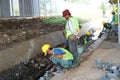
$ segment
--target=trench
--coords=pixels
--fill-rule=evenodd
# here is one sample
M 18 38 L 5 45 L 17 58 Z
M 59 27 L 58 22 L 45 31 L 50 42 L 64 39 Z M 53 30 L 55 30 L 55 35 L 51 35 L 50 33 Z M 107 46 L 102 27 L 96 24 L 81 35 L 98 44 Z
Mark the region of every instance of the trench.
M 49 54 L 48 56 L 44 56 L 44 54 L 42 53 L 39 54 L 35 56 L 37 57 L 31 58 L 29 59 L 28 63 L 21 62 L 13 67 L 8 69 L 9 70 L 2 71 L 0 74 L 0 80 L 41 80 L 40 77 L 43 77 L 47 70 L 48 71 L 53 65 L 52 63 L 49 59 Z M 47 79 L 44 80 L 49 80 L 56 75 L 52 74 L 49 74 L 51 75 L 47 76 Z M 55 47 L 63 47 L 63 44 L 58 44 L 60 45 L 56 45 Z M 85 46 L 88 47 L 93 43 L 90 43 Z
M 22 61 L 19 62 L 21 63 L 14 65 L 15 66 L 8 69 L 4 70 L 0 73 L 0 80 L 39 80 L 46 72 L 47 71 L 54 65 L 52 63 L 49 59 L 49 54 L 48 56 L 44 56 L 44 54 L 40 52 L 40 53 L 35 56 L 37 57 L 29 58 L 29 59 L 27 63 L 26 63 Z M 87 48 L 90 46 L 94 43 L 96 42 L 94 40 L 93 42 L 86 45 L 86 49 Z M 61 43 L 59 44 L 53 47 L 62 47 L 63 45 L 63 43 Z M 50 80 L 50 78 L 51 78 L 56 75 L 51 75 L 46 78 L 49 78 L 45 80 Z M 89 53 L 87 56 L 86 55 L 86 54 L 84 55 L 87 57 L 90 55 Z M 79 58 L 81 58 L 80 56 Z M 83 58 L 85 58 L 84 56 Z
M 49 58 L 44 57 L 40 55 L 40 56 L 30 59 L 28 63 L 26 64 L 23 63 L 25 62 L 21 62 L 21 63 L 14 66 L 14 67 L 0 73 L 0 80 L 38 80 L 40 76 L 43 76 L 45 72 L 45 71 L 49 70 L 52 65 L 52 63 L 47 59 Z
M 62 44 L 63 44 L 65 40 L 64 41 L 64 36 L 62 35 L 62 31 L 57 31 L 55 32 L 41 36 L 37 38 L 31 39 L 33 40 L 26 41 L 20 44 L 14 46 L 10 48 L 8 48 L 4 50 L 0 51 L 0 80 L 37 80 L 42 76 L 43 76 L 45 72 L 51 68 L 53 64 L 52 63 L 49 59 L 49 56 L 44 56 L 40 49 L 43 44 L 48 43 L 53 47 L 62 46 Z
M 0 51 L 0 80 L 37 80 L 42 76 L 43 76 L 46 71 L 50 69 L 53 64 L 52 63 L 48 58 L 50 57 L 48 56 L 44 57 L 40 50 L 41 46 L 45 43 L 49 43 L 52 47 L 60 46 L 64 43 L 65 39 L 64 41 L 64 35 L 63 37 L 62 31 L 58 31 L 45 35 L 41 36 L 37 38 L 31 39 L 33 40 L 26 41 L 22 43 L 17 45 L 4 50 Z
M 9 70 L 2 71 L 0 74 L 0 80 L 39 80 L 41 76 L 42 77 L 45 73 L 45 72 L 49 70 L 53 65 L 51 61 L 49 59 L 49 54 L 48 56 L 44 56 L 43 52 L 42 54 L 41 52 L 40 54 L 33 58 L 29 59 L 28 63 L 21 62 L 13 67 L 8 69 Z M 48 80 L 54 76 L 55 75 L 50 75 Z M 62 44 L 55 46 L 58 47 L 58 46 L 61 47 L 64 45 Z

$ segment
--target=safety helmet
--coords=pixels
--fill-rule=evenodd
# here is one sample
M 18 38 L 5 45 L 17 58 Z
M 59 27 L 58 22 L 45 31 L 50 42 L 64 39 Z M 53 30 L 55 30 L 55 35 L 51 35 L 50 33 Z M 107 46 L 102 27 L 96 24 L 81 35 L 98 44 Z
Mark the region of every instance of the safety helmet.
M 67 9 L 63 11 L 63 17 L 65 17 L 67 15 L 71 15 L 70 11 Z
M 88 32 L 87 30 L 86 35 L 88 35 L 89 37 L 90 34 L 89 30 Z
M 47 51 L 50 47 L 50 45 L 48 44 L 44 44 L 42 47 L 42 53 L 43 51 L 44 55 L 47 55 Z
M 102 22 L 103 26 L 106 22 L 104 21 Z
M 111 10 L 113 11 L 110 13 L 115 14 L 115 10 Z
M 115 12 L 115 10 L 112 10 L 112 12 Z

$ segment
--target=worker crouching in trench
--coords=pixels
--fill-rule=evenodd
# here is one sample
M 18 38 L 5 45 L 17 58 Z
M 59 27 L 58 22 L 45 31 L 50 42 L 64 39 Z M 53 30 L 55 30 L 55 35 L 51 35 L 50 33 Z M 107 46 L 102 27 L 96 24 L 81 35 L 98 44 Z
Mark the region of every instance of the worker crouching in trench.
M 53 66 L 50 71 L 54 72 L 56 68 L 57 71 L 55 72 L 59 73 L 64 71 L 61 70 L 67 69 L 71 67 L 73 61 L 73 57 L 72 53 L 65 49 L 60 47 L 58 48 L 51 48 L 49 44 L 44 44 L 42 47 L 42 51 L 46 57 L 46 55 L 50 55 L 50 60 L 52 61 L 53 65 Z

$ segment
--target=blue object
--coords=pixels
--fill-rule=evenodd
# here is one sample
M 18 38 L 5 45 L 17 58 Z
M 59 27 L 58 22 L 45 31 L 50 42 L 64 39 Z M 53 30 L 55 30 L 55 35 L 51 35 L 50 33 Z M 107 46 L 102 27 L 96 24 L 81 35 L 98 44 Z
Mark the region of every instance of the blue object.
M 59 48 L 54 48 L 53 52 L 55 53 L 53 54 L 65 54 L 65 52 Z

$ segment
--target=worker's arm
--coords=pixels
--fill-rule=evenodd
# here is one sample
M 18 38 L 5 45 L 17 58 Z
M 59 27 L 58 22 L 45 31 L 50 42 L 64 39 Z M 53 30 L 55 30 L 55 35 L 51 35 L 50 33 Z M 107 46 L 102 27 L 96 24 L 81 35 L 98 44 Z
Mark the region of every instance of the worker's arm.
M 56 56 L 54 57 L 61 58 L 62 60 L 63 56 L 64 55 L 59 54 L 53 56 Z
M 50 59 L 54 57 L 61 58 L 62 60 L 63 56 L 62 54 L 54 54 L 50 56 Z

